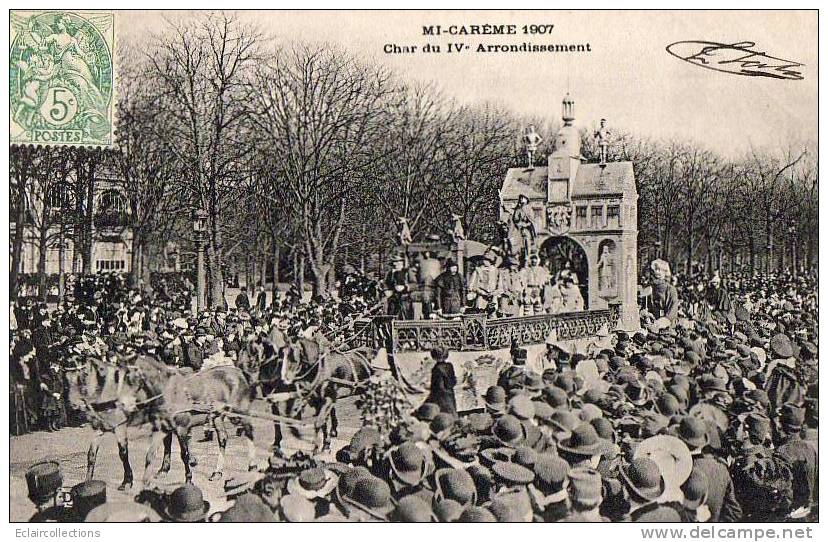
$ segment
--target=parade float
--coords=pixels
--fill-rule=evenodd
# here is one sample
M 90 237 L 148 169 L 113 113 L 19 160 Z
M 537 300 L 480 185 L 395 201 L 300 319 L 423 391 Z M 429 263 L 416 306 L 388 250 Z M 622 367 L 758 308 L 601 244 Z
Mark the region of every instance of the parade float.
M 457 314 L 453 317 L 402 319 L 382 315 L 359 323 L 357 340 L 362 344 L 383 347 L 392 355 L 426 351 L 440 346 L 452 352 L 487 351 L 542 344 L 552 335 L 564 343 L 590 339 L 603 330 L 638 329 L 637 284 L 637 195 L 632 162 L 607 162 L 607 132 L 603 122 L 595 135 L 600 153 L 598 162 L 587 163 L 581 155 L 579 132 L 575 125 L 574 102 L 567 94 L 563 101 L 562 126 L 557 134 L 546 166 L 534 166 L 534 156 L 541 141 L 533 126 L 528 127 L 523 137 L 529 166 L 507 169 L 499 195 L 499 242 L 491 245 L 466 239 L 459 218 L 455 223 L 449 242 L 436 238 L 417 243 L 412 242 L 405 220 L 401 218 L 398 250 L 410 264 L 424 253 L 441 259 L 452 258 L 469 283 L 475 265 L 488 253 L 496 253 L 499 275 L 522 272 L 524 277 L 533 265 L 552 282 L 563 272 L 571 274 L 583 300 L 583 310 L 572 311 L 550 310 L 527 305 L 515 310 L 490 314 L 483 312 Z

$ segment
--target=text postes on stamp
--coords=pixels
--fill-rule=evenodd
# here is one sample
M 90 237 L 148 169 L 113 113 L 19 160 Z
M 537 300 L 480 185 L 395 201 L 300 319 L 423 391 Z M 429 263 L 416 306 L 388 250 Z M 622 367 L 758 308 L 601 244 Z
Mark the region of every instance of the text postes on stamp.
M 114 14 L 105 12 L 82 12 L 60 11 L 26 12 L 11 12 L 10 57 L 9 61 L 10 117 L 10 140 L 12 144 L 99 146 L 112 146 L 114 134 Z

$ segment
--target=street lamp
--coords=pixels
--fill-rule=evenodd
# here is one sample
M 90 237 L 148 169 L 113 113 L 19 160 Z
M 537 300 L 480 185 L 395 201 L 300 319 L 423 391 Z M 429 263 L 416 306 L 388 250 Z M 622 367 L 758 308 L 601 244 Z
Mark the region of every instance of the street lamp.
M 724 238 L 720 235 L 717 240 L 718 242 L 718 257 L 717 268 L 720 273 L 724 270 L 722 269 L 724 257 Z
M 199 209 L 193 212 L 193 231 L 195 235 L 195 240 L 197 255 L 197 310 L 199 313 L 206 308 L 206 294 L 205 251 L 205 234 L 207 230 L 207 212 L 202 209 Z

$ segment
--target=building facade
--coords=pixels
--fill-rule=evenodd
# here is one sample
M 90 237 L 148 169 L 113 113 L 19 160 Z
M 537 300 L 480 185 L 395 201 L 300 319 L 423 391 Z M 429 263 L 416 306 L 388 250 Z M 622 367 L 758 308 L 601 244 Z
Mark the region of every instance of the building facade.
M 637 194 L 632 162 L 585 163 L 580 151 L 580 136 L 575 125 L 574 102 L 567 94 L 563 101 L 563 124 L 554 141 L 554 149 L 548 157 L 547 166 L 539 167 L 509 168 L 500 193 L 501 220 L 507 221 L 520 196 L 525 196 L 530 201 L 525 208 L 529 210 L 537 233 L 536 248 L 541 259 L 554 273 L 566 268 L 576 272 L 587 309 L 602 309 L 613 303 L 621 303 L 621 326 L 633 330 L 638 324 L 637 289 Z
M 82 248 L 73 240 L 75 203 L 74 196 L 69 188 L 51 187 L 45 195 L 29 194 L 23 227 L 24 231 L 20 272 L 24 274 L 37 274 L 41 247 L 46 246 L 45 271 L 47 275 L 66 273 L 80 273 L 80 258 L 75 259 L 75 251 Z M 120 180 L 104 172 L 95 179 L 93 202 L 92 233 L 92 273 L 112 272 L 127 273 L 131 270 L 132 243 L 133 237 L 129 222 L 129 208 Z M 10 241 L 14 239 L 18 224 L 11 222 Z M 17 213 L 12 211 L 10 219 L 15 220 Z

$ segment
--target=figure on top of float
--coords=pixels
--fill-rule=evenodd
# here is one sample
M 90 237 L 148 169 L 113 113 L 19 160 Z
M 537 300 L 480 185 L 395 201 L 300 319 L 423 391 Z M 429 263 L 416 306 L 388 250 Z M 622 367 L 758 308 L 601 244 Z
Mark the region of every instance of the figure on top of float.
M 452 218 L 454 222 L 452 230 L 450 231 L 452 240 L 456 245 L 466 240 L 466 236 L 462 222 L 462 217 L 456 214 L 452 214 Z
M 430 318 L 434 305 L 434 282 L 442 272 L 440 261 L 432 255 L 430 251 L 425 251 L 417 267 L 417 281 L 422 293 L 422 312 L 423 318 Z
M 534 166 L 534 157 L 539 145 L 543 142 L 543 138 L 537 133 L 536 128 L 534 124 L 530 124 L 525 130 L 522 139 L 527 152 L 528 166 L 530 168 Z
M 608 157 L 609 140 L 611 133 L 606 127 L 606 119 L 602 118 L 600 121 L 600 125 L 598 130 L 594 134 L 599 150 L 599 158 L 601 164 L 606 164 Z

